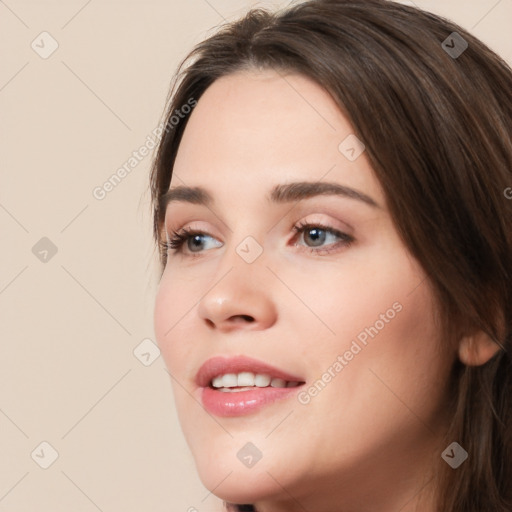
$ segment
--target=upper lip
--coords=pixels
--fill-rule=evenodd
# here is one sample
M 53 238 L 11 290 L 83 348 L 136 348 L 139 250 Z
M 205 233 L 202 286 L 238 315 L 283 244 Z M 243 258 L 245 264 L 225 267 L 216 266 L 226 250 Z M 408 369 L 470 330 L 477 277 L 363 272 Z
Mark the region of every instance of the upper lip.
M 209 359 L 200 367 L 196 375 L 196 384 L 201 387 L 207 387 L 214 377 L 230 373 L 251 372 L 257 374 L 264 374 L 269 375 L 273 378 L 279 378 L 287 381 L 298 382 L 305 382 L 302 378 L 296 376 L 258 360 L 244 356 L 226 357 L 218 356 Z

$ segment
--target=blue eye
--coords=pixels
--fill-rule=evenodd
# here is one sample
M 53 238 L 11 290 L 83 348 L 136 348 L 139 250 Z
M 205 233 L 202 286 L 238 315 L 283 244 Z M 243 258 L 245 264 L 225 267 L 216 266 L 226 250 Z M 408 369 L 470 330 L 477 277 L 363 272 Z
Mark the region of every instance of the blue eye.
M 182 245 L 187 244 L 187 249 L 193 254 L 198 251 L 191 250 L 191 242 L 193 247 L 198 247 L 201 243 L 201 238 L 206 237 L 212 238 L 207 233 L 200 231 L 195 231 L 185 228 L 178 231 L 173 231 L 168 240 L 162 242 L 163 248 L 166 251 L 171 251 L 175 253 L 184 253 Z
M 328 226 L 316 223 L 305 223 L 293 226 L 293 228 L 297 235 L 305 235 L 313 241 L 314 246 L 306 246 L 306 249 L 313 253 L 322 254 L 329 253 L 343 247 L 349 247 L 354 240 L 352 236 L 334 229 Z M 180 253 L 188 257 L 196 257 L 201 255 L 201 245 L 204 241 L 204 237 L 214 239 L 207 233 L 185 228 L 177 231 L 173 231 L 169 239 L 161 242 L 162 250 L 166 252 Z M 328 248 L 316 248 L 325 243 L 328 236 L 335 239 L 341 240 L 326 247 Z M 302 245 L 294 244 L 297 247 L 303 247 Z M 194 247 L 200 250 L 195 252 Z M 186 251 L 183 250 L 186 244 Z M 305 238 L 304 236 L 299 238 Z
M 342 240 L 338 242 L 327 246 L 328 248 L 318 250 L 313 247 L 319 246 L 317 245 L 312 247 L 308 246 L 310 252 L 323 254 L 332 252 L 342 247 L 348 247 L 353 243 L 354 239 L 352 236 L 321 224 L 304 222 L 297 225 L 292 228 L 300 235 L 307 235 L 313 239 L 313 243 L 322 244 L 326 239 L 328 234 L 330 234 L 332 238 L 337 238 Z

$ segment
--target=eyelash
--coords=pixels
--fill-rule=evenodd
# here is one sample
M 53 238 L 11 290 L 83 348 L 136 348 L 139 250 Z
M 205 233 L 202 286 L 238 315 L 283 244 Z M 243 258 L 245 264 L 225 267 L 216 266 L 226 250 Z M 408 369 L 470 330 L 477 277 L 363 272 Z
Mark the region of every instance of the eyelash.
M 334 235 L 341 239 L 341 241 L 331 245 L 329 249 L 316 249 L 312 247 L 305 247 L 306 251 L 309 249 L 311 253 L 318 253 L 327 254 L 337 250 L 341 246 L 349 248 L 355 239 L 351 236 L 320 223 L 315 223 L 303 222 L 293 227 L 294 231 L 299 235 L 305 232 L 309 229 L 318 228 L 326 232 Z M 171 251 L 176 254 L 183 253 L 183 245 L 191 238 L 197 235 L 201 235 L 212 236 L 203 231 L 196 231 L 188 228 L 184 228 L 178 231 L 173 231 L 170 239 L 161 242 L 162 250 L 166 252 Z M 201 252 L 197 253 L 192 253 L 189 257 L 199 257 Z

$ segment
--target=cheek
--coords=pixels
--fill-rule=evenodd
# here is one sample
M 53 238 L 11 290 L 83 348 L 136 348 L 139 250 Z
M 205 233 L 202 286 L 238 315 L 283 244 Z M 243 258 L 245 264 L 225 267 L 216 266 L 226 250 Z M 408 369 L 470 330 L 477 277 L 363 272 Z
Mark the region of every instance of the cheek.
M 346 272 L 316 280 L 317 286 L 308 288 L 304 283 L 299 291 L 307 304 L 312 304 L 317 315 L 330 332 L 309 315 L 298 331 L 312 333 L 303 340 L 301 353 L 310 363 L 310 375 L 314 381 L 329 371 L 340 377 L 330 379 L 328 374 L 324 378 L 334 383 L 316 403 L 335 399 L 347 405 L 353 400 L 375 399 L 375 393 L 383 396 L 392 392 L 379 380 L 380 376 L 389 387 L 414 402 L 424 399 L 434 407 L 435 400 L 439 398 L 452 361 L 446 349 L 439 350 L 441 343 L 439 327 L 435 322 L 434 313 L 435 305 L 431 287 L 418 263 L 398 246 L 393 250 L 374 252 L 371 261 L 352 262 Z M 340 355 L 344 360 L 333 368 Z
M 183 342 L 190 337 L 190 330 L 187 326 L 191 318 L 192 311 L 187 314 L 194 302 L 187 300 L 191 294 L 190 285 L 175 277 L 164 273 L 155 297 L 154 318 L 154 327 L 156 339 L 168 370 L 173 374 L 177 367 L 187 361 L 186 352 L 191 344 Z M 182 343 L 174 341 L 182 339 Z M 184 332 L 188 330 L 188 336 Z
M 434 303 L 431 290 L 426 280 L 420 286 L 417 272 L 407 272 L 403 265 L 400 277 L 391 272 L 373 280 L 373 286 L 364 293 L 352 296 L 344 311 L 332 311 L 331 321 L 337 334 L 329 344 L 329 354 L 324 354 L 316 365 L 317 376 L 321 377 L 337 360 L 338 355 L 344 356 L 343 368 L 322 397 L 318 396 L 317 407 L 328 407 L 335 401 L 338 406 L 337 411 L 331 415 L 332 427 L 337 430 L 340 421 L 346 421 L 345 415 L 348 410 L 360 421 L 361 432 L 375 438 L 374 422 L 379 421 L 388 426 L 394 426 L 387 434 L 381 432 L 383 436 L 390 435 L 395 427 L 409 425 L 415 414 L 427 423 L 433 422 L 443 401 L 445 386 L 453 359 L 442 346 L 439 328 L 434 322 Z
M 330 266 L 326 264 L 301 272 L 303 277 L 297 279 L 296 270 L 284 270 L 284 281 L 293 283 L 294 294 L 300 298 L 300 302 L 290 297 L 286 297 L 286 304 L 296 304 L 295 309 L 285 308 L 294 318 L 287 319 L 291 325 L 304 322 L 297 332 L 310 333 L 299 345 L 304 347 L 304 353 L 316 353 L 320 358 L 323 352 L 343 351 L 348 349 L 352 340 L 358 337 L 363 343 L 373 338 L 370 333 L 390 331 L 401 324 L 405 332 L 417 326 L 420 317 L 414 318 L 418 311 L 426 318 L 431 308 L 424 296 L 413 291 L 425 277 L 419 265 L 406 254 L 401 245 L 393 243 L 384 244 L 380 247 L 374 247 L 370 250 L 347 253 L 342 265 Z

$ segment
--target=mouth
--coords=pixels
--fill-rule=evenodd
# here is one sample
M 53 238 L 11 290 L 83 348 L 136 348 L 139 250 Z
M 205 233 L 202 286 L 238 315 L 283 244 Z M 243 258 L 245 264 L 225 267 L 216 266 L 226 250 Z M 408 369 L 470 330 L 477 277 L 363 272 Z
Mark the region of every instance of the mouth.
M 210 359 L 203 364 L 196 375 L 196 383 L 201 389 L 201 399 L 204 407 L 210 412 L 218 416 L 238 416 L 256 412 L 264 406 L 269 404 L 292 396 L 293 392 L 305 384 L 304 379 L 257 360 L 243 356 L 229 358 L 217 357 Z
M 296 387 L 304 383 L 299 381 L 289 381 L 267 374 L 248 372 L 241 372 L 237 374 L 233 373 L 229 373 L 217 376 L 210 382 L 209 386 L 213 389 L 223 392 L 237 392 L 246 391 L 255 388 L 265 388 L 269 387 L 278 388 L 285 388 Z

